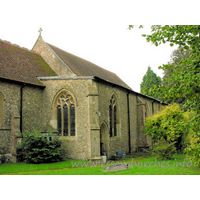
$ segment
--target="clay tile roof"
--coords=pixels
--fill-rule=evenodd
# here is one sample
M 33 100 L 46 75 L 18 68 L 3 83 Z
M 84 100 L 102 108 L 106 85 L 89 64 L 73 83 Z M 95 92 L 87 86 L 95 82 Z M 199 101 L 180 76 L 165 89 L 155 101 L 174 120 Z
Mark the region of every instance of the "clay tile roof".
M 48 65 L 43 59 L 41 56 L 29 50 L 10 43 L 5 41 L 0 40 L 0 78 L 8 79 L 11 80 L 30 84 L 39 86 L 43 86 L 43 84 L 36 78 L 39 77 L 52 76 L 56 76 L 56 74 Z
M 102 68 L 88 61 L 69 53 L 56 47 L 52 45 L 47 43 L 47 44 L 57 55 L 77 76 L 92 76 L 97 77 L 111 83 L 121 86 L 130 90 L 132 90 L 128 85 L 119 78 L 116 74 Z

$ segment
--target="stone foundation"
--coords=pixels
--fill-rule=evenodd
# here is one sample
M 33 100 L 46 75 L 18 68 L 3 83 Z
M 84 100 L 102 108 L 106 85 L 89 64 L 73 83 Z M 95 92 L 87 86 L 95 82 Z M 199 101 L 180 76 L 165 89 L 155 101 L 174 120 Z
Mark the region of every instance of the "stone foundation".
M 10 154 L 6 154 L 4 155 L 0 155 L 0 163 L 15 163 L 16 161 L 16 157 L 14 155 Z

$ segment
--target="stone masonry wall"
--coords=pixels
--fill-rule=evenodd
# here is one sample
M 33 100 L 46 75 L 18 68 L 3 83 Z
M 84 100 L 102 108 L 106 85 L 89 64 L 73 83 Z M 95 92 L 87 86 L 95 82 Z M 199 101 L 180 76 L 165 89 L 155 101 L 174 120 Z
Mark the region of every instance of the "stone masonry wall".
M 138 151 L 138 147 L 149 147 L 151 144 L 151 138 L 148 136 L 144 136 L 144 132 L 143 132 L 142 128 L 145 122 L 145 118 L 151 116 L 153 113 L 152 108 L 152 104 L 154 101 L 154 114 L 158 111 L 160 107 L 160 103 L 151 99 L 147 97 L 130 92 L 130 94 L 127 90 L 105 83 L 101 82 L 98 84 L 99 98 L 99 109 L 101 113 L 100 118 L 100 125 L 103 123 L 107 124 L 107 131 L 109 135 L 110 126 L 109 121 L 109 105 L 112 94 L 116 96 L 118 108 L 119 113 L 120 123 L 117 127 L 118 128 L 117 137 L 109 137 L 108 146 L 108 157 L 110 157 L 118 151 L 121 151 L 123 155 L 129 153 L 129 146 L 128 123 L 128 109 L 127 94 L 129 99 L 129 105 L 130 127 L 130 152 L 133 153 Z
M 109 85 L 111 84 L 102 83 L 102 82 L 98 84 L 99 96 L 99 109 L 101 113 L 100 118 L 100 124 L 104 122 L 105 124 L 106 122 L 108 129 L 108 133 L 106 134 L 109 134 L 109 107 L 110 101 L 112 94 L 114 94 L 116 98 L 117 102 L 117 107 L 119 115 L 119 124 L 117 127 L 117 136 L 115 137 L 109 137 L 108 152 L 108 157 L 114 156 L 117 151 L 121 151 L 123 154 L 129 152 L 128 135 L 128 124 L 127 103 L 127 94 L 126 90 L 120 89 L 117 87 Z
M 137 98 L 135 94 L 131 93 L 129 95 L 129 99 L 130 115 L 130 127 L 131 143 L 131 153 L 135 153 L 137 150 L 138 142 L 137 144 L 138 140 L 138 135 L 137 118 Z
M 0 127 L 0 141 L 6 149 L 5 153 L 9 154 L 15 152 L 15 144 L 17 143 L 16 138 L 20 136 L 20 122 L 21 118 L 20 114 L 21 102 L 21 87 L 23 87 L 23 84 L 19 83 L 0 81 L 0 93 L 3 94 L 4 99 L 3 110 L 3 115 L 4 120 Z M 23 88 L 23 101 L 22 106 L 23 110 L 22 115 L 22 131 L 29 130 L 27 131 L 32 131 L 32 128 L 40 128 L 42 119 L 41 113 L 42 107 L 42 95 L 43 89 L 33 86 L 27 85 Z
M 152 145 L 152 142 L 150 136 L 144 136 L 144 132 L 142 129 L 143 125 L 144 127 L 145 119 L 146 117 L 150 117 L 151 115 L 155 114 L 159 111 L 160 107 L 160 103 L 158 102 L 143 96 L 139 96 L 137 99 L 137 111 L 138 123 L 138 148 L 143 148 L 148 147 Z
M 66 157 L 70 158 L 79 159 L 87 159 L 91 157 L 90 142 L 90 135 L 89 112 L 89 104 L 87 94 L 88 96 L 88 91 L 87 80 L 44 80 L 42 81 L 46 86 L 44 91 L 43 112 L 43 120 L 46 124 L 50 124 L 53 128 L 57 129 L 57 125 L 56 110 L 54 103 L 55 98 L 58 96 L 61 91 L 67 91 L 71 93 L 75 99 L 76 103 L 75 102 L 76 136 L 62 136 L 58 138 L 62 140 L 62 145 L 66 151 Z
M 63 63 L 52 51 L 48 46 L 43 40 L 41 37 L 39 37 L 33 48 L 33 51 L 40 54 L 43 58 L 56 73 L 59 76 L 71 77 L 75 77 L 76 75 L 66 67 Z
M 89 145 L 90 153 L 92 159 L 94 158 L 98 160 L 98 159 L 100 160 L 101 159 L 100 154 L 100 133 L 99 114 L 99 101 L 98 86 L 96 82 L 91 79 L 87 81 L 88 87 L 88 96 L 87 94 L 89 105 L 89 115 L 90 133 L 90 144 L 87 145 Z
M 62 141 L 62 145 L 66 150 L 66 157 L 77 159 L 87 159 L 100 156 L 100 127 L 103 123 L 104 132 L 106 130 L 107 137 L 109 133 L 109 105 L 111 97 L 114 94 L 117 101 L 118 119 L 119 123 L 117 125 L 117 137 L 108 137 L 108 156 L 109 158 L 118 151 L 127 154 L 129 150 L 128 119 L 128 114 L 127 97 L 128 91 L 122 88 L 116 87 L 104 82 L 99 82 L 89 79 L 79 79 L 57 80 L 51 80 L 44 80 L 42 81 L 46 88 L 44 89 L 38 87 L 26 85 L 23 89 L 23 111 L 22 115 L 23 125 L 23 131 L 32 131 L 33 128 L 39 129 L 49 124 L 54 128 L 57 129 L 56 115 L 54 101 L 55 99 L 61 91 L 66 90 L 72 94 L 76 102 L 75 108 L 76 110 L 76 136 L 74 137 L 61 136 Z M 155 114 L 160 108 L 160 103 L 139 95 L 139 99 L 136 94 L 131 93 L 129 94 L 130 114 L 130 127 L 131 153 L 137 152 L 138 147 L 147 147 L 151 145 L 151 139 L 147 136 L 145 136 L 141 128 L 143 126 L 145 111 L 147 117 L 152 115 L 152 104 Z M 23 84 L 15 84 L 11 82 L 0 81 L 0 92 L 4 99 L 3 105 L 4 119 L 0 127 L 0 141 L 8 147 L 6 153 L 12 152 L 12 145 L 13 143 L 11 127 L 11 110 L 12 106 L 16 106 L 17 110 L 20 110 L 20 89 Z
M 11 115 L 11 105 L 18 105 L 16 106 L 20 107 L 20 85 L 8 82 L 2 81 L 0 79 L 0 92 L 3 94 L 4 98 L 4 126 L 2 127 L 10 127 Z
M 44 126 L 45 121 L 43 119 L 43 112 L 42 114 L 43 108 L 43 89 L 33 86 L 25 86 L 23 89 L 23 103 L 22 108 L 23 106 L 22 117 L 22 132 L 27 131 L 31 132 L 34 129 L 40 130 L 42 126 Z
M 3 122 L 0 127 L 0 142 L 2 147 L 5 151 L 5 153 L 11 153 L 12 151 L 12 144 L 11 125 L 11 107 L 12 105 L 16 105 L 18 108 L 20 105 L 20 86 L 15 84 L 9 83 L 2 81 L 0 81 L 0 91 L 4 98 L 3 111 Z

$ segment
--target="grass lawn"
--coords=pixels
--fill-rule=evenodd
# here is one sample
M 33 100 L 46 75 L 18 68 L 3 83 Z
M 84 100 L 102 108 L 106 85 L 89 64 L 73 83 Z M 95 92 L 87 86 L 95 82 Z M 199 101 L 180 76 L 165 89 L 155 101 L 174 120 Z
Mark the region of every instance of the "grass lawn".
M 200 168 L 194 167 L 188 160 L 184 163 L 185 156 L 181 155 L 174 155 L 173 159 L 164 161 L 158 160 L 154 157 L 147 157 L 137 155 L 140 157 L 136 157 L 123 160 L 119 160 L 118 162 L 110 162 L 103 165 L 91 166 L 90 165 L 86 166 L 80 166 L 88 163 L 86 161 L 74 160 L 68 160 L 60 162 L 47 164 L 37 164 L 15 163 L 8 163 L 0 164 L 0 175 L 9 175 L 7 174 L 14 175 L 200 175 Z M 127 169 L 127 170 L 115 172 L 112 171 L 108 172 L 101 171 L 107 166 L 110 165 L 115 165 L 120 164 L 125 162 L 129 162 L 129 165 L 133 166 Z M 183 163 L 185 164 L 183 168 Z

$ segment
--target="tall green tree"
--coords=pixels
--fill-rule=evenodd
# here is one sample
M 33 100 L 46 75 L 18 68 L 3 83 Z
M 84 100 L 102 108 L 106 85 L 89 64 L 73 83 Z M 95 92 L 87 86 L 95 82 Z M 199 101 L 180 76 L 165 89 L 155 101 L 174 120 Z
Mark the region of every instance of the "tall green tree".
M 162 86 L 158 88 L 162 90 L 163 94 L 162 96 L 164 100 L 172 97 L 175 99 L 181 97 L 185 97 L 187 101 L 185 105 L 188 109 L 196 111 L 198 113 L 200 113 L 200 103 L 199 105 L 200 97 L 200 25 L 167 25 L 163 26 L 159 25 L 152 25 L 151 30 L 153 34 L 149 35 L 144 34 L 141 36 L 146 37 L 147 42 L 151 42 L 157 46 L 163 43 L 168 43 L 172 46 L 177 45 L 182 49 L 190 49 L 189 58 L 186 59 L 184 58 L 179 61 L 179 66 L 175 63 L 170 64 L 166 64 L 158 68 L 166 70 L 173 68 L 173 72 L 172 77 L 170 77 L 168 81 L 174 81 L 179 84 L 175 84 L 171 87 L 166 87 Z M 129 29 L 133 28 L 133 25 L 129 25 Z M 159 90 L 156 91 L 159 92 Z
M 181 60 L 185 59 L 189 59 L 190 54 L 190 50 L 188 49 L 177 48 L 177 49 L 173 51 L 170 57 L 170 61 L 168 62 L 169 66 L 170 64 L 174 64 L 175 66 L 180 64 Z M 172 75 L 174 70 L 173 69 L 169 67 L 169 68 L 164 70 L 163 83 L 162 81 L 163 86 L 170 86 L 170 87 L 175 84 L 174 80 L 173 82 L 168 82 L 168 79 L 173 76 Z
M 147 42 L 151 42 L 157 46 L 163 43 L 169 43 L 171 46 L 178 45 L 180 49 L 189 49 L 189 58 L 183 58 L 180 60 L 178 66 L 176 63 L 168 64 L 164 65 L 158 68 L 165 70 L 173 70 L 172 76 L 168 78 L 168 82 L 174 82 L 173 86 L 161 86 L 154 90 L 154 94 L 155 92 L 159 93 L 162 92 L 162 98 L 165 100 L 173 98 L 175 100 L 181 97 L 185 98 L 186 100 L 183 108 L 193 112 L 192 117 L 188 120 L 186 128 L 189 132 L 188 146 L 186 150 L 187 153 L 198 166 L 200 166 L 200 25 L 167 25 L 163 26 L 159 25 L 155 25 L 151 26 L 152 34 L 149 35 L 143 34 L 144 37 L 146 37 Z M 129 29 L 133 28 L 133 25 L 129 25 Z
M 190 50 L 189 49 L 185 49 L 177 48 L 177 49 L 173 51 L 170 57 L 171 57 L 170 62 L 168 62 L 169 67 L 168 68 L 164 70 L 164 74 L 162 82 L 162 85 L 165 87 L 171 87 L 176 84 L 180 84 L 178 82 L 174 80 L 172 81 L 171 79 L 173 75 L 174 71 L 174 66 L 180 65 L 180 62 L 184 59 L 189 59 L 190 54 Z M 181 96 L 181 97 L 174 100 L 174 102 L 178 103 L 182 106 L 185 103 L 186 99 L 186 98 Z M 167 103 L 172 103 L 173 101 L 173 98 L 171 98 L 167 100 Z
M 143 78 L 142 83 L 140 85 L 140 92 L 145 95 L 152 96 L 150 97 L 158 98 L 158 96 L 153 94 L 151 94 L 150 95 L 149 90 L 155 86 L 160 86 L 162 81 L 160 77 L 155 74 L 157 73 L 154 73 L 150 66 L 149 66 L 146 73 Z

